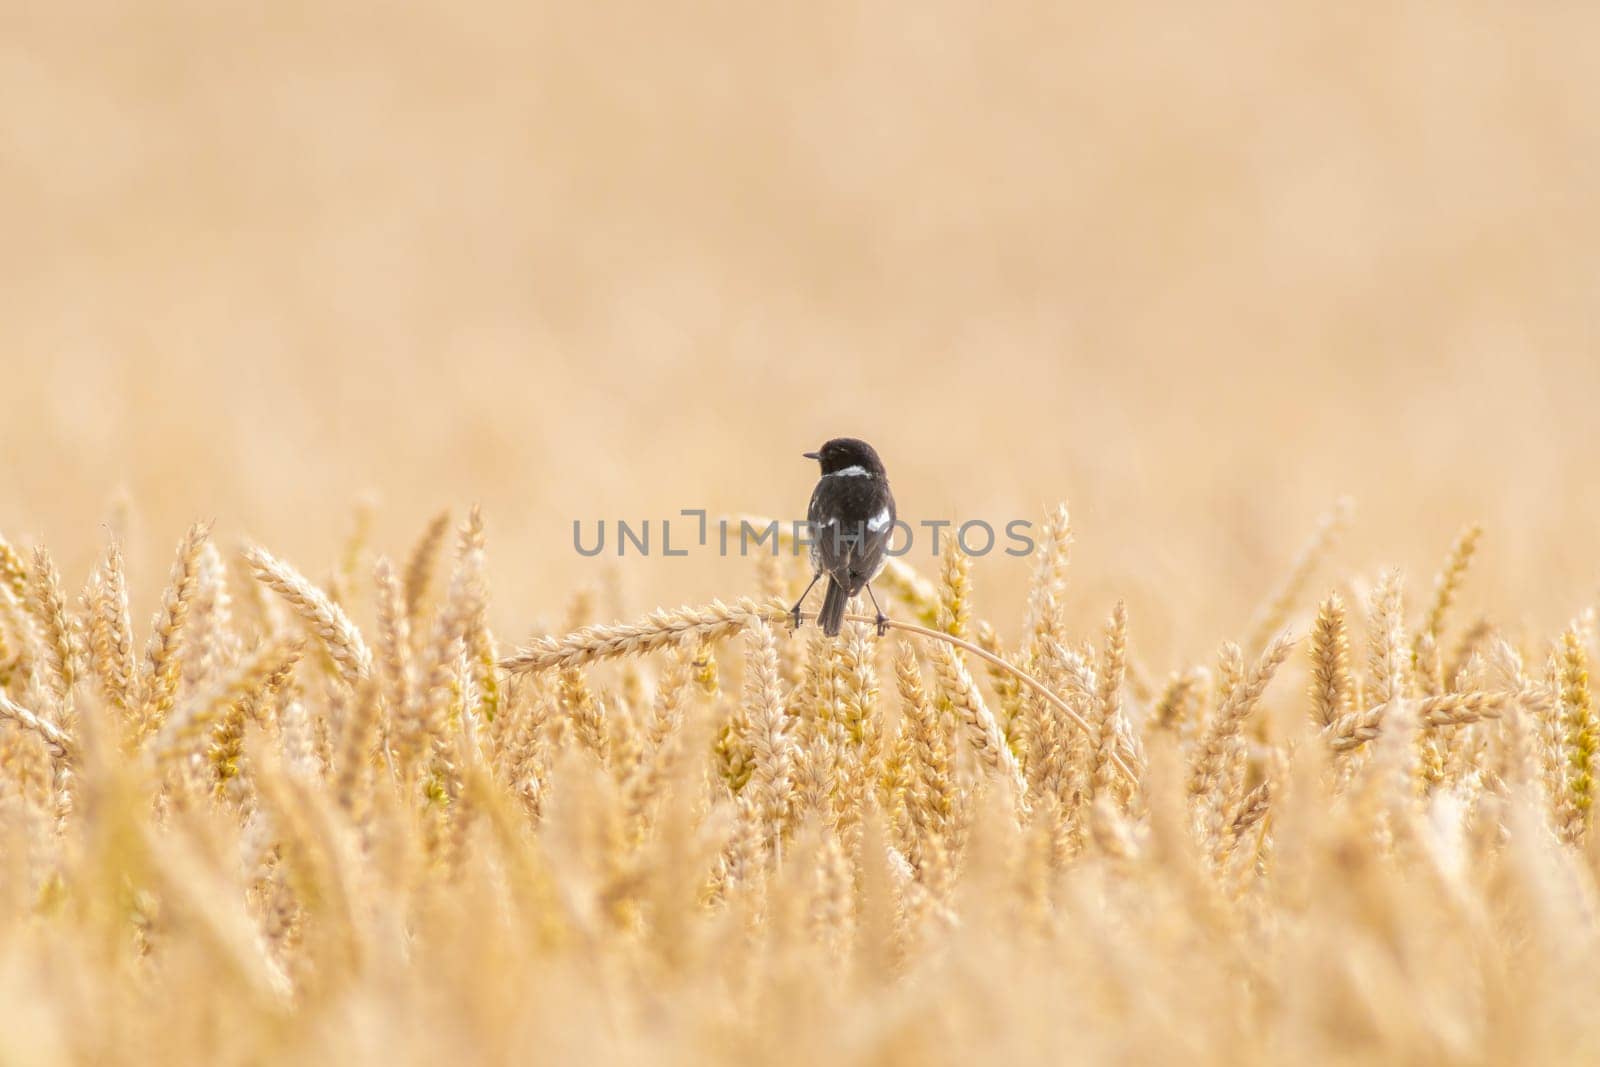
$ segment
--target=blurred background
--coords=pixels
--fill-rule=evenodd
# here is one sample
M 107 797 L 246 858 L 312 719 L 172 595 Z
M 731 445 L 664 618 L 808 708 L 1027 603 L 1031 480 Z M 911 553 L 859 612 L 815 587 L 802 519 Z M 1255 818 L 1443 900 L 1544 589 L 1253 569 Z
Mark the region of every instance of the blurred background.
M 1419 601 L 1457 529 L 1479 519 L 1488 530 L 1468 598 L 1551 627 L 1593 601 L 1600 586 L 1595 428 L 1600 299 L 1600 8 L 1583 4 L 794 4 L 236 4 L 11 4 L 0 26 L 0 529 L 15 543 L 47 542 L 77 583 L 104 545 L 107 518 L 127 512 L 143 620 L 186 523 L 210 516 L 225 542 L 257 537 L 313 575 L 333 565 L 368 493 L 378 548 L 402 556 L 433 512 L 481 500 L 489 520 L 496 621 L 513 638 L 617 565 L 574 553 L 571 522 L 672 516 L 681 507 L 800 516 L 817 473 L 798 453 L 843 433 L 880 446 L 906 518 L 1032 518 L 1069 499 L 1077 532 L 1072 608 L 1088 624 L 1128 597 L 1136 643 L 1158 659 L 1200 656 L 1245 625 L 1338 496 L 1356 499 L 1356 523 L 1325 578 L 1403 566 Z M 750 562 L 701 555 L 622 561 L 629 610 L 750 592 Z M 1028 564 L 995 554 L 978 567 L 978 613 L 1015 628 Z

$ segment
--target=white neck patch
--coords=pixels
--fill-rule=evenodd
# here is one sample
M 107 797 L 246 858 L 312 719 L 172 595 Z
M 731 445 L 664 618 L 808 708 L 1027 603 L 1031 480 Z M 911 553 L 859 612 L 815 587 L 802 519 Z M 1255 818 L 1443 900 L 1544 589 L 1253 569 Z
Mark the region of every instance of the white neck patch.
M 824 476 L 843 476 L 872 477 L 871 473 L 863 467 L 858 465 L 854 465 L 837 471 L 831 472 Z

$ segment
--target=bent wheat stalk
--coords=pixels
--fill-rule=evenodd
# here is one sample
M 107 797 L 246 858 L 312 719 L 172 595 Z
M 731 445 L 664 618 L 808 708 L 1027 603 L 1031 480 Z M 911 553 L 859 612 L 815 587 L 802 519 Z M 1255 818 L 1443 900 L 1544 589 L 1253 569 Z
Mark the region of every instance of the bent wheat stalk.
M 360 634 L 343 610 L 299 572 L 259 546 L 249 546 L 244 554 L 258 580 L 288 602 L 310 632 L 319 639 L 337 668 L 340 677 L 354 690 L 370 675 L 372 668 L 371 654 Z
M 1498 718 L 1515 698 L 1515 694 L 1483 691 L 1470 691 L 1462 693 L 1450 693 L 1416 700 L 1417 724 L 1425 729 L 1438 729 L 1469 724 L 1484 719 Z M 1322 733 L 1333 752 L 1351 751 L 1377 738 L 1382 730 L 1382 723 L 1391 710 L 1393 700 L 1359 711 L 1348 712 L 1325 727 Z
M 717 641 L 739 633 L 756 620 L 779 625 L 794 618 L 786 606 L 776 599 L 763 604 L 747 597 L 728 605 L 719 600 L 706 607 L 656 611 L 637 623 L 586 627 L 565 635 L 542 637 L 499 662 L 500 669 L 515 673 L 538 673 L 560 668 L 578 667 L 592 662 L 643 654 L 696 641 Z M 1095 736 L 1088 722 L 1056 693 L 1017 666 L 975 644 L 949 634 L 914 623 L 890 619 L 886 624 L 889 628 L 959 648 L 1011 676 L 1034 691 L 1088 737 Z M 1111 762 L 1130 784 L 1138 786 L 1138 778 L 1120 753 L 1113 752 Z M 875 624 L 875 617 L 859 614 L 846 614 L 847 621 Z M 815 620 L 816 612 L 801 612 L 801 619 Z
M 27 709 L 13 702 L 4 692 L 0 692 L 0 718 L 9 719 L 37 733 L 59 758 L 71 757 L 75 752 L 75 745 L 72 738 L 58 726 Z

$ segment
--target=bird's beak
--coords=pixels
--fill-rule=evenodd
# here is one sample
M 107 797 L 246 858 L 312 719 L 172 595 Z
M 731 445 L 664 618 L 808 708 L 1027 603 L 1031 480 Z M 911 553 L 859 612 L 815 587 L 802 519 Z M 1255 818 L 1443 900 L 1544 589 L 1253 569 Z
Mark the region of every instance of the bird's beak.
M 816 452 L 807 452 L 802 454 L 804 458 L 812 460 L 820 460 L 820 453 Z

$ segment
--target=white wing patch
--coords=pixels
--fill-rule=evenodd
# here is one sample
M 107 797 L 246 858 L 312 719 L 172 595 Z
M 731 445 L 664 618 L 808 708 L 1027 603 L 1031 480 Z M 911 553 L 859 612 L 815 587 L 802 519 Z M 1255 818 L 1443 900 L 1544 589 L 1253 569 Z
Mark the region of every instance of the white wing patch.
M 878 513 L 867 521 L 866 525 L 868 530 L 874 533 L 882 532 L 890 523 L 891 519 L 889 510 L 886 506 Z

